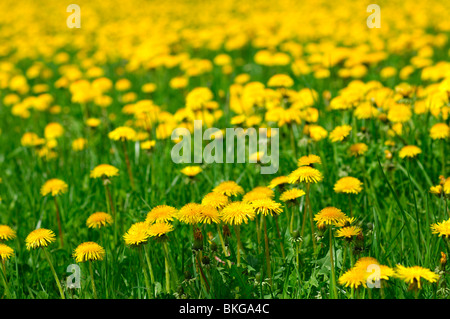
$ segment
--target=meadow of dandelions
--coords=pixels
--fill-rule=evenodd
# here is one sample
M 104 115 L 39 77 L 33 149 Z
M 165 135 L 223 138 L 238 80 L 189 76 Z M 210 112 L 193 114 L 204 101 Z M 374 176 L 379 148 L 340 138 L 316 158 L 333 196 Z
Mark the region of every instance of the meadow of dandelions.
M 256 1 L 172 2 L 110 1 L 95 3 L 80 0 L 82 29 L 69 29 L 66 25 L 67 11 L 54 0 L 20 4 L 7 0 L 0 3 L 0 37 L 0 299 L 56 298 L 65 299 L 175 299 L 209 298 L 362 299 L 406 298 L 444 299 L 450 297 L 447 260 L 450 249 L 450 129 L 449 125 L 450 101 L 450 4 L 442 1 L 382 1 L 382 28 L 368 29 L 366 3 L 343 0 L 337 5 L 322 1 Z M 193 133 L 195 120 L 202 120 L 203 129 L 218 128 L 203 140 L 203 148 L 213 139 L 226 139 L 226 128 L 265 128 L 279 139 L 279 168 L 275 174 L 261 174 L 265 152 L 246 153 L 253 163 L 175 163 L 171 157 L 172 147 L 186 137 L 170 138 L 180 127 Z M 80 267 L 78 287 L 71 282 L 73 265 Z

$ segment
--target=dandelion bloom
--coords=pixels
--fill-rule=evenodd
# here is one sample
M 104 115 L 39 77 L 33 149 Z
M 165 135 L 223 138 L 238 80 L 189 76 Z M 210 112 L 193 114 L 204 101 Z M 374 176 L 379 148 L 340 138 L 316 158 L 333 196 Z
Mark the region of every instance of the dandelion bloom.
M 368 150 L 368 146 L 364 143 L 357 143 L 350 146 L 349 150 L 352 156 L 360 156 L 365 154 Z
M 379 112 L 377 108 L 373 107 L 371 102 L 364 102 L 359 105 L 355 108 L 354 114 L 357 119 L 368 119 L 373 118 L 379 115 Z
M 16 237 L 16 233 L 12 228 L 7 225 L 0 225 L 0 241 L 6 241 L 17 238 Z
M 267 198 L 269 198 L 269 199 L 274 197 L 274 193 L 273 190 L 267 187 L 256 187 L 244 195 L 242 201 L 245 202 L 251 202 L 255 200 Z
M 318 125 L 309 125 L 308 132 L 309 130 L 309 136 L 316 142 L 321 140 L 327 137 L 328 135 L 328 131 L 324 128 Z
M 72 149 L 75 151 L 81 151 L 85 149 L 87 142 L 88 141 L 84 138 L 77 138 L 79 139 L 75 139 L 72 143 Z
M 62 125 L 58 123 L 50 123 L 45 127 L 44 131 L 44 135 L 46 139 L 55 139 L 63 135 L 64 131 L 64 129 Z
M 450 234 L 450 219 L 439 223 L 440 222 L 431 225 L 431 229 L 433 234 L 438 234 L 439 237 L 449 238 Z
M 103 260 L 105 255 L 105 251 L 103 247 L 102 247 L 98 244 L 94 242 L 85 242 L 81 244 L 74 250 L 73 256 L 75 259 L 77 263 L 79 263 L 89 261 Z
M 235 182 L 233 181 L 224 181 L 214 188 L 212 191 L 215 192 L 226 195 L 227 196 L 236 196 L 244 193 L 244 189 Z
M 152 149 L 156 144 L 156 141 L 154 140 L 147 140 L 149 141 L 145 141 L 141 143 L 141 149 L 148 150 Z
M 248 223 L 248 220 L 253 220 L 256 214 L 253 208 L 250 204 L 241 202 L 233 202 L 228 205 L 222 210 L 220 214 L 222 221 L 228 224 L 233 225 L 240 225 L 243 223 Z
M 195 203 L 189 203 L 185 205 L 178 211 L 177 217 L 181 222 L 192 225 L 197 223 L 200 221 L 201 213 L 203 206 L 199 204 Z
M 401 279 L 407 283 L 411 285 L 413 284 L 417 284 L 417 288 L 421 289 L 421 279 L 423 278 L 431 283 L 435 282 L 439 279 L 439 275 L 426 268 L 418 266 L 409 267 L 405 267 L 401 265 L 397 265 L 395 271 L 395 277 Z
M 295 183 L 299 183 L 303 182 L 308 183 L 317 183 L 323 180 L 323 176 L 321 172 L 316 169 L 309 166 L 301 166 L 294 171 L 288 176 L 289 178 L 289 183 L 293 184 Z
M 220 223 L 220 218 L 218 210 L 215 207 L 207 205 L 201 205 L 203 206 L 200 214 L 199 221 L 201 223 L 205 223 L 209 224 L 214 223 Z
M 134 140 L 136 136 L 136 131 L 130 127 L 126 126 L 121 126 L 112 131 L 107 135 L 110 139 L 118 141 L 119 140 L 123 141 L 130 140 Z
M 280 200 L 284 202 L 294 201 L 295 200 L 305 195 L 305 193 L 303 190 L 296 188 L 292 188 L 294 189 L 287 190 L 280 195 Z
M 418 154 L 422 153 L 421 149 L 419 147 L 412 145 L 407 145 L 402 148 L 399 153 L 399 157 L 403 159 L 404 157 L 412 158 L 416 157 Z
M 177 212 L 178 212 L 177 209 L 171 206 L 165 205 L 159 205 L 155 207 L 147 214 L 145 222 L 150 224 L 155 223 L 166 222 L 173 221 L 176 216 Z
M 334 186 L 334 190 L 336 193 L 357 194 L 361 192 L 362 190 L 362 182 L 358 179 L 357 178 L 348 176 L 349 177 L 344 177 L 338 180 Z
M 290 87 L 294 85 L 294 83 L 293 79 L 289 76 L 285 74 L 276 74 L 270 78 L 267 85 L 270 87 L 281 87 L 286 88 Z
M 407 121 L 411 118 L 412 114 L 412 112 L 410 106 L 403 104 L 393 104 L 395 105 L 391 106 L 388 112 L 387 117 L 391 122 L 396 123 L 402 123 Z
M 3 262 L 9 259 L 14 254 L 14 250 L 10 247 L 4 244 L 0 243 L 0 260 Z
M 433 139 L 445 139 L 449 137 L 450 135 L 450 127 L 445 123 L 438 123 L 434 125 L 433 125 L 430 130 L 430 137 Z
M 346 287 L 357 288 L 362 285 L 362 286 L 367 287 L 366 283 L 367 281 L 367 275 L 365 271 L 361 269 L 353 267 L 346 272 L 338 279 L 338 283 L 345 286 Z
M 336 233 L 336 237 L 340 237 L 349 238 L 355 237 L 362 233 L 362 229 L 360 227 L 356 226 L 346 226 L 348 227 L 343 227 L 338 229 Z
M 347 217 L 340 209 L 333 207 L 326 207 L 316 214 L 314 218 L 319 228 L 321 228 L 325 226 L 326 225 L 335 225 L 339 222 L 345 219 L 347 219 Z
M 56 237 L 53 231 L 48 229 L 40 228 L 33 231 L 27 236 L 25 240 L 27 249 L 29 250 L 38 248 L 42 247 L 46 247 L 50 244 L 56 241 Z
M 368 266 L 375 264 L 379 264 L 378 260 L 376 258 L 367 256 L 368 257 L 362 257 L 359 259 L 357 261 L 354 266 L 356 268 L 360 268 L 366 270 Z
M 215 207 L 217 209 L 221 209 L 227 205 L 228 205 L 229 201 L 229 200 L 228 196 L 218 193 L 212 192 L 210 193 L 209 193 L 203 197 L 202 202 L 203 205 L 207 205 Z
M 271 190 L 272 189 L 278 186 L 289 183 L 289 179 L 288 176 L 279 176 L 273 179 L 272 179 L 268 186 Z
M 152 237 L 159 237 L 163 236 L 172 231 L 173 231 L 174 228 L 172 224 L 165 222 L 158 222 L 153 224 L 148 228 L 148 232 L 151 238 Z
M 45 144 L 45 139 L 41 138 L 35 133 L 31 132 L 26 132 L 28 133 L 24 133 L 21 139 L 21 145 L 27 147 L 39 146 L 40 145 Z
M 312 154 L 308 155 L 305 155 L 298 159 L 298 163 L 297 164 L 299 167 L 304 166 L 313 166 L 313 164 L 322 164 L 321 159 L 319 156 Z
M 133 224 L 124 235 L 123 237 L 126 244 L 130 246 L 139 246 L 139 245 L 147 243 L 147 241 L 150 235 L 148 231 L 149 230 L 149 226 L 147 223 L 143 222 L 138 222 L 134 224 Z
M 266 216 L 269 215 L 273 216 L 274 215 L 279 215 L 283 211 L 280 204 L 269 198 L 265 198 L 263 199 L 259 199 L 251 202 L 251 204 L 253 208 L 257 214 L 262 214 Z
M 442 185 L 437 185 L 435 186 L 431 186 L 430 189 L 430 193 L 437 195 L 440 195 L 444 193 L 443 190 L 443 189 Z
M 197 175 L 202 172 L 202 168 L 198 166 L 188 166 L 184 168 L 183 168 L 180 172 L 185 175 L 189 177 L 193 177 Z
M 51 179 L 47 181 L 46 181 L 42 187 L 41 188 L 41 192 L 42 196 L 45 196 L 51 193 L 52 196 L 56 196 L 60 194 L 66 193 L 68 189 L 68 185 L 63 181 L 59 179 Z
M 92 128 L 94 128 L 98 127 L 101 123 L 100 119 L 96 118 L 88 118 L 86 121 L 86 125 Z
M 341 125 L 343 126 L 338 126 L 329 134 L 329 138 L 332 142 L 336 142 L 343 141 L 350 133 L 352 129 L 353 128 L 349 125 Z
M 90 172 L 90 177 L 93 178 L 101 178 L 106 177 L 110 178 L 111 177 L 118 176 L 119 174 L 119 169 L 111 165 L 107 164 L 101 164 L 97 166 Z
M 113 218 L 110 214 L 103 212 L 98 212 L 91 214 L 88 218 L 86 224 L 89 228 L 97 228 L 99 229 L 103 227 L 111 225 L 113 222 Z

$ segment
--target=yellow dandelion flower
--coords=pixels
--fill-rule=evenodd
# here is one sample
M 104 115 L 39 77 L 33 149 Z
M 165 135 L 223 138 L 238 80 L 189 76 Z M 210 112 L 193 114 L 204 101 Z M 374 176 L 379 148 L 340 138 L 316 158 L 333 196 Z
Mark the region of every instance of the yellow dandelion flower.
M 341 126 L 337 126 L 329 135 L 329 139 L 333 142 L 339 142 L 344 140 L 350 133 L 352 129 L 353 128 L 349 125 L 343 125 Z
M 99 229 L 103 227 L 111 225 L 113 223 L 113 219 L 111 215 L 107 213 L 103 212 L 97 212 L 92 214 L 87 218 L 86 225 L 90 228 L 97 228 Z
M 450 134 L 450 126 L 445 123 L 438 123 L 434 125 L 433 125 L 430 130 L 430 137 L 433 139 L 444 139 L 449 138 Z
M 341 276 L 339 277 L 338 282 L 340 284 L 346 287 L 357 288 L 362 285 L 362 286 L 367 287 L 366 283 L 367 279 L 367 275 L 365 271 L 361 269 L 357 268 L 351 268 Z
M 202 172 L 202 168 L 198 166 L 188 166 L 184 168 L 183 168 L 180 172 L 185 175 L 189 177 L 193 177 L 197 175 Z
M 219 210 L 228 205 L 229 201 L 229 200 L 228 196 L 219 193 L 211 192 L 204 196 L 202 200 L 202 204 L 214 207 Z
M 123 141 L 130 140 L 134 140 L 136 136 L 136 131 L 130 127 L 126 126 L 121 126 L 112 131 L 107 135 L 110 139 L 118 141 L 119 140 Z
M 280 200 L 284 202 L 294 201 L 295 200 L 305 195 L 305 193 L 303 190 L 296 188 L 292 188 L 294 189 L 287 190 L 283 192 L 280 196 Z
M 45 138 L 49 140 L 51 139 L 55 139 L 63 135 L 64 131 L 64 129 L 62 125 L 58 123 L 49 123 L 45 128 L 44 130 L 44 134 Z
M 213 223 L 217 224 L 220 223 L 220 216 L 218 211 L 215 207 L 207 205 L 201 205 L 203 206 L 200 214 L 199 222 L 202 223 L 212 224 Z
M 417 156 L 417 155 L 422 153 L 422 151 L 419 147 L 412 145 L 407 145 L 402 148 L 399 153 L 399 157 L 403 159 L 404 157 L 413 158 Z
M 269 198 L 263 198 L 265 199 L 260 199 L 252 201 L 251 205 L 257 214 L 262 214 L 266 216 L 269 215 L 273 216 L 274 215 L 279 215 L 283 211 L 280 204 Z
M 244 193 L 244 189 L 235 182 L 233 181 L 224 181 L 214 188 L 212 191 L 218 193 L 223 194 L 227 196 L 236 196 Z
M 349 150 L 352 156 L 360 156 L 365 154 L 368 150 L 368 146 L 364 143 L 357 143 L 350 146 Z
M 390 107 L 388 112 L 387 117 L 391 122 L 396 123 L 402 123 L 406 122 L 411 118 L 412 114 L 412 112 L 410 106 L 405 104 L 395 104 Z
M 77 138 L 79 139 L 75 139 L 72 143 L 72 149 L 75 151 L 80 151 L 84 150 L 87 144 L 87 140 L 84 138 Z
M 439 195 L 443 194 L 443 189 L 442 185 L 437 185 L 435 186 L 431 186 L 430 189 L 430 193 L 437 195 Z
M 397 265 L 395 271 L 395 277 L 401 279 L 407 283 L 411 285 L 415 283 L 420 290 L 421 286 L 421 280 L 422 278 L 432 283 L 436 282 L 439 278 L 439 275 L 426 268 L 418 266 L 409 267 L 405 267 L 401 265 Z
M 174 228 L 172 224 L 165 222 L 158 222 L 149 226 L 148 231 L 150 237 L 160 237 L 165 235 L 170 232 L 174 230 Z
M 439 237 L 449 238 L 450 234 L 450 219 L 442 222 L 439 222 L 431 225 L 431 229 L 433 234 L 438 234 Z
M 362 229 L 360 227 L 356 226 L 346 226 L 348 227 L 343 227 L 338 229 L 336 233 L 336 237 L 352 238 L 353 237 L 357 236 L 362 233 Z
M 362 190 L 362 182 L 358 179 L 354 177 L 347 176 L 340 179 L 336 182 L 334 186 L 334 190 L 336 193 L 357 194 L 361 192 Z
M 304 182 L 307 183 L 317 183 L 322 181 L 323 180 L 323 176 L 321 172 L 316 169 L 309 166 L 301 166 L 291 173 L 288 177 L 291 184 Z
M 29 250 L 38 248 L 42 247 L 46 247 L 50 244 L 56 241 L 56 237 L 53 231 L 48 229 L 40 228 L 33 231 L 27 236 L 25 240 L 27 249 Z
M 92 128 L 96 128 L 97 127 L 101 124 L 101 120 L 96 118 L 88 118 L 86 121 L 86 125 Z
M 27 132 L 26 134 L 25 132 L 21 139 L 21 145 L 25 147 L 32 147 L 41 145 L 45 144 L 45 139 L 41 138 L 36 134 L 32 132 Z
M 267 85 L 270 87 L 281 87 L 286 88 L 290 87 L 294 85 L 294 83 L 293 79 L 289 76 L 285 74 L 276 74 L 270 78 Z
M 12 228 L 7 225 L 0 225 L 0 241 L 6 241 L 11 240 L 16 238 L 16 233 Z
M 227 224 L 234 225 L 240 225 L 243 223 L 247 224 L 249 220 L 253 220 L 256 214 L 253 208 L 250 204 L 241 202 L 232 202 L 223 209 L 220 214 L 222 221 Z
M 192 225 L 198 223 L 200 220 L 203 207 L 201 204 L 193 203 L 189 203 L 185 205 L 178 211 L 177 217 L 181 222 Z
M 379 265 L 379 264 L 378 260 L 372 257 L 362 257 L 355 263 L 354 267 L 357 268 L 363 269 L 364 271 L 371 265 Z
M 242 201 L 245 202 L 249 203 L 255 200 L 267 198 L 273 198 L 274 194 L 273 190 L 267 187 L 257 187 L 252 190 L 246 193 L 243 197 Z
M 106 177 L 110 178 L 111 177 L 118 176 L 119 174 L 119 169 L 111 165 L 107 164 L 101 164 L 97 166 L 90 172 L 90 177 L 93 178 L 101 178 Z
M 59 179 L 51 179 L 47 181 L 46 181 L 42 187 L 41 188 L 41 192 L 42 196 L 45 196 L 51 193 L 52 196 L 56 196 L 60 194 L 66 193 L 68 189 L 68 185 L 63 181 Z
M 298 164 L 297 162 L 298 167 L 305 166 L 312 166 L 315 164 L 322 164 L 321 159 L 319 156 L 312 154 L 304 156 L 298 159 Z
M 159 205 L 155 207 L 147 214 L 145 222 L 150 224 L 154 223 L 167 222 L 173 221 L 177 214 L 177 209 L 171 206 L 165 205 Z
M 73 256 L 75 259 L 77 263 L 79 263 L 89 261 L 103 260 L 105 255 L 105 251 L 103 247 L 102 247 L 98 244 L 94 242 L 85 242 L 81 244 L 74 250 Z
M 154 140 L 147 140 L 149 141 L 145 141 L 141 143 L 141 149 L 147 150 L 151 150 L 156 144 L 156 141 Z
M 147 243 L 148 239 L 150 235 L 148 231 L 149 227 L 148 223 L 142 222 L 138 222 L 134 224 L 133 224 L 124 235 L 123 237 L 126 244 L 130 246 L 139 246 L 139 245 Z
M 273 179 L 272 179 L 268 186 L 271 190 L 272 189 L 278 186 L 289 183 L 289 179 L 288 176 L 279 176 Z
M 324 128 L 322 126 L 316 125 L 309 125 L 308 132 L 309 130 L 309 136 L 316 142 L 321 140 L 327 137 L 328 135 L 328 131 Z
M 322 228 L 327 225 L 335 225 L 339 222 L 347 218 L 347 217 L 340 209 L 333 207 L 326 207 L 316 214 L 314 218 L 319 228 Z
M 3 262 L 7 260 L 14 255 L 14 250 L 10 247 L 4 244 L 0 243 L 0 260 Z

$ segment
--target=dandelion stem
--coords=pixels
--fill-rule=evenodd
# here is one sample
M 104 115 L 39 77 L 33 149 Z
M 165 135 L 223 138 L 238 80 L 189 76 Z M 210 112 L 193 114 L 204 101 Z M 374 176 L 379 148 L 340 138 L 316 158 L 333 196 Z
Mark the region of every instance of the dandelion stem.
M 131 186 L 134 191 L 135 188 L 134 180 L 132 172 L 129 158 L 128 153 L 126 141 L 122 141 L 124 142 L 122 143 L 125 157 L 126 164 Z
M 61 297 L 61 299 L 65 299 L 65 296 L 61 286 L 61 284 L 54 268 L 49 255 L 48 254 L 47 250 L 44 248 L 43 247 L 43 251 L 46 258 L 49 264 L 55 280 L 59 290 Z
M 7 281 L 5 268 L 4 265 L 5 265 L 3 260 L 2 275 L 2 279 L 5 289 L 6 295 L 8 299 L 12 299 L 10 293 Z
M 350 217 L 353 217 L 352 207 L 352 203 L 351 196 L 352 195 L 348 194 L 349 203 Z
M 152 265 L 147 251 L 144 246 L 144 249 L 143 247 L 144 252 L 148 267 L 150 275 L 151 284 L 153 285 L 155 281 Z
M 316 242 L 314 232 L 315 234 L 314 226 L 313 215 L 311 206 L 310 201 L 310 195 L 309 197 L 310 191 L 310 183 L 306 183 L 306 201 L 310 218 L 311 228 L 311 232 L 313 247 L 315 253 L 316 249 Z
M 94 280 L 94 275 L 92 265 L 92 263 L 89 259 L 89 270 L 91 278 L 91 283 L 94 295 L 94 298 L 97 299 L 98 299 Z
M 166 241 L 164 240 L 162 243 L 163 250 L 165 259 L 165 268 L 166 286 L 166 292 L 169 293 L 170 293 L 171 289 L 171 282 L 170 278 L 171 268 L 169 261 L 169 255 Z
M 56 210 L 56 214 L 58 226 L 59 235 L 61 243 L 61 247 L 63 247 L 64 246 L 62 230 L 60 216 L 60 212 L 56 197 L 53 197 L 55 205 Z
M 267 272 L 269 279 L 270 284 L 272 285 L 271 265 L 270 260 L 269 241 L 268 237 L 267 230 L 266 216 L 264 215 L 263 215 L 264 234 L 265 244 L 265 254 L 266 258 Z
M 330 224 L 329 233 L 329 243 L 330 255 L 331 275 L 331 284 L 332 294 L 332 298 L 335 299 L 337 298 L 337 292 L 336 283 L 335 268 L 333 254 L 333 236 L 332 227 Z
M 278 216 L 274 216 L 277 232 L 278 237 L 280 241 L 280 246 L 283 260 L 284 258 L 285 260 L 285 252 L 283 243 L 283 239 L 281 233 L 278 221 Z
M 240 227 L 239 225 L 235 225 L 235 229 L 237 242 L 237 264 L 238 268 L 240 266 L 241 252 L 241 245 L 242 247 L 240 236 Z
M 139 251 L 139 256 L 141 264 L 142 270 L 143 270 L 146 287 L 148 291 L 149 297 L 150 299 L 152 295 L 152 289 L 150 284 L 149 281 L 148 275 L 145 269 L 145 264 L 142 252 L 143 247 L 142 249 L 141 245 L 138 249 Z
M 228 255 L 225 244 L 219 224 L 217 224 L 217 229 L 219 237 L 223 251 L 225 255 L 225 256 L 229 256 Z

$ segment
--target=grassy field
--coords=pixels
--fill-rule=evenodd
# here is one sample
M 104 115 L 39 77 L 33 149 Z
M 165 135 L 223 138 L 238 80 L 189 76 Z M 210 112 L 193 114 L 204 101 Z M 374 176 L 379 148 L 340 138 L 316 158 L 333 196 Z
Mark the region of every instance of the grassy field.
M 57 1 L 5 1 L 0 2 L 0 257 L 2 264 L 0 291 L 1 298 L 34 299 L 61 298 L 146 298 L 280 298 L 291 299 L 410 298 L 449 299 L 447 265 L 450 229 L 449 119 L 450 105 L 450 41 L 449 4 L 439 1 L 379 1 L 381 28 L 368 28 L 368 1 L 279 1 L 173 1 L 79 2 L 81 28 L 69 28 L 67 5 Z M 206 128 L 279 128 L 279 170 L 274 174 L 261 174 L 261 163 L 173 163 L 171 132 L 182 127 L 193 131 L 193 120 L 201 120 Z M 80 288 L 66 287 L 73 265 L 80 266 Z M 381 286 L 368 287 L 373 281 Z

